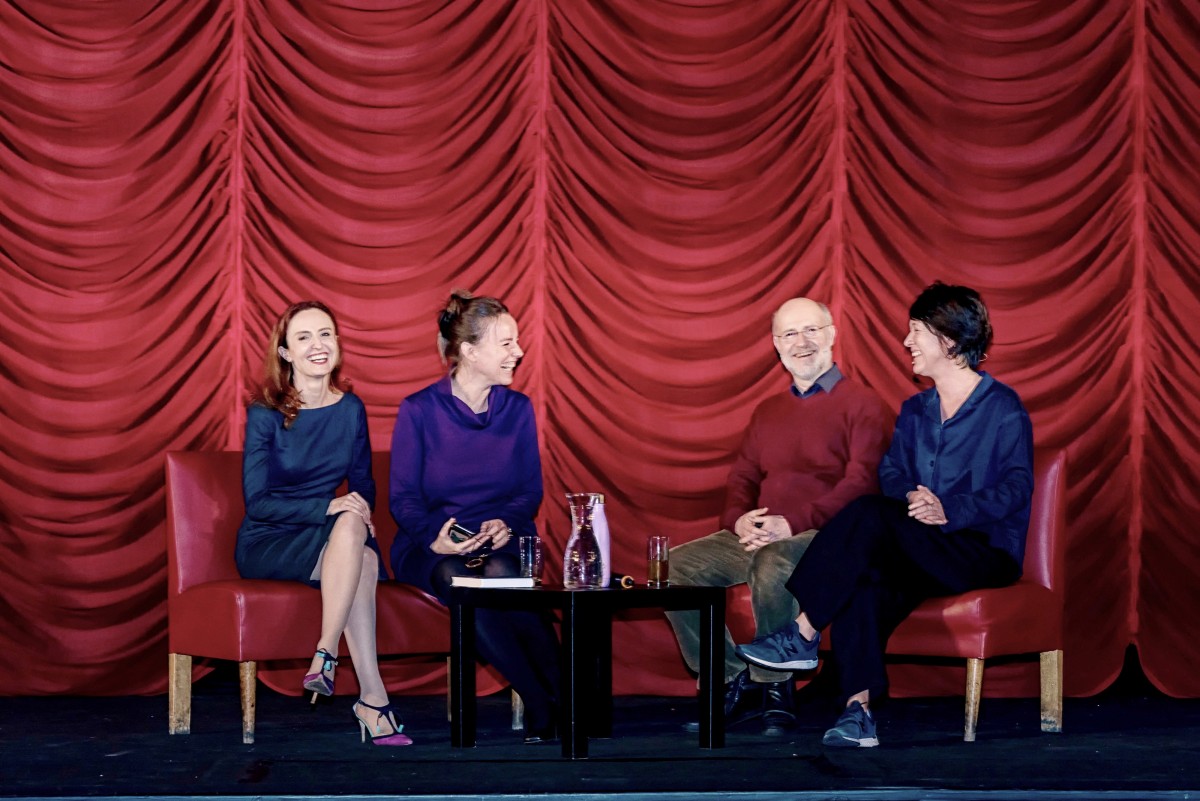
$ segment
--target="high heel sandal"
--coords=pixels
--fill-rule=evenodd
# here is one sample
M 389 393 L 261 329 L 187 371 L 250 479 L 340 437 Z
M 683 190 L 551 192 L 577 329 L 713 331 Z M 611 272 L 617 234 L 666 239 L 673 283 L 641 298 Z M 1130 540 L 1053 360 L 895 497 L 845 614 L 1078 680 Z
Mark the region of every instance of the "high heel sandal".
M 315 656 L 323 658 L 323 664 L 319 671 L 305 675 L 303 681 L 303 689 L 313 692 L 313 697 L 311 703 L 315 704 L 318 695 L 329 696 L 334 695 L 335 680 L 334 671 L 339 661 L 330 653 L 323 648 L 316 651 Z
M 382 707 L 378 707 L 367 703 L 360 698 L 355 703 L 353 709 L 354 714 L 360 725 L 361 743 L 366 741 L 369 725 L 359 713 L 358 707 L 360 706 L 376 711 L 378 715 L 371 737 L 372 745 L 389 746 L 404 746 L 412 744 L 412 738 L 402 733 L 404 723 L 398 723 L 394 707 L 389 703 Z M 392 732 L 384 734 L 380 725 L 386 719 L 391 726 Z

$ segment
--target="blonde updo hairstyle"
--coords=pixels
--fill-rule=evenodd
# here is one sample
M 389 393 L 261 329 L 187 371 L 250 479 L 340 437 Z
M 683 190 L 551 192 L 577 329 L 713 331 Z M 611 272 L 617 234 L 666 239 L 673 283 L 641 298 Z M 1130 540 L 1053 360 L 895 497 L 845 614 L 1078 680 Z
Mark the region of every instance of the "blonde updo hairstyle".
M 438 314 L 438 331 L 437 342 L 439 354 L 444 364 L 448 365 L 452 373 L 457 369 L 463 343 L 478 344 L 491 324 L 502 315 L 510 313 L 507 308 L 498 298 L 483 296 L 475 297 L 465 290 L 457 289 L 452 292 L 444 309 Z

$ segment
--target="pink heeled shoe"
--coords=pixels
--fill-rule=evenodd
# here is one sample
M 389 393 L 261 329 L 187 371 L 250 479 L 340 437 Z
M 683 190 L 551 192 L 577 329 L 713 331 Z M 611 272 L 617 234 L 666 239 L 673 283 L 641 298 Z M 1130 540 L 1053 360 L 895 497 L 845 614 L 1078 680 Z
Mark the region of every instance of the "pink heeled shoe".
M 385 746 L 406 746 L 412 744 L 412 738 L 402 733 L 404 723 L 398 723 L 394 707 L 389 703 L 382 707 L 378 707 L 367 703 L 360 698 L 354 705 L 353 712 L 360 725 L 361 742 L 365 742 L 369 728 L 373 729 L 370 742 L 374 745 Z M 358 708 L 360 706 L 376 711 L 379 715 L 373 727 L 360 715 Z M 384 734 L 381 724 L 385 719 L 390 725 L 392 730 Z
M 317 672 L 304 675 L 303 689 L 313 693 L 312 703 L 316 703 L 316 695 L 333 696 L 335 686 L 335 669 L 339 661 L 325 649 L 317 649 L 315 656 L 323 658 L 322 668 Z

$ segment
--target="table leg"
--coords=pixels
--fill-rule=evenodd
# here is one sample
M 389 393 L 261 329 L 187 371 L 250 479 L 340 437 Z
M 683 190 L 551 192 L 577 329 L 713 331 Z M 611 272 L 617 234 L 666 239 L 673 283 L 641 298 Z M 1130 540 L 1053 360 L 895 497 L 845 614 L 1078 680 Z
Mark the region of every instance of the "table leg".
M 612 698 L 612 630 L 613 624 L 611 612 L 600 612 L 594 616 L 590 615 L 582 630 L 593 633 L 589 639 L 595 667 L 593 674 L 592 688 L 588 695 L 593 699 L 589 719 L 588 731 L 591 736 L 607 738 L 612 736 L 613 703 Z
M 475 607 L 451 603 L 450 608 L 451 626 L 450 685 L 451 747 L 475 747 L 476 741 Z
M 725 735 L 723 690 L 724 680 L 724 638 L 725 598 L 723 592 L 718 600 L 701 608 L 700 649 L 701 662 L 700 677 L 700 748 L 723 748 Z
M 579 615 L 573 601 L 564 605 L 562 612 L 561 678 L 562 688 L 560 700 L 560 735 L 563 758 L 579 759 L 588 757 L 588 744 L 586 722 L 582 717 L 587 704 L 586 687 L 590 683 L 580 670 L 588 671 L 593 669 L 593 664 L 587 657 L 586 643 L 580 638 Z

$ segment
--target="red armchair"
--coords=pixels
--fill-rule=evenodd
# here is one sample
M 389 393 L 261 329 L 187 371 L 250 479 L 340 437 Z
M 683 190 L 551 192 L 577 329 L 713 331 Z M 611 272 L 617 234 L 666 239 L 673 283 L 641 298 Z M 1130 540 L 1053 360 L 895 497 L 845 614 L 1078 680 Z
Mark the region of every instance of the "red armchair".
M 1062 729 L 1063 603 L 1065 534 L 1065 451 L 1039 450 L 1035 455 L 1033 500 L 1022 578 L 1010 587 L 980 590 L 923 602 L 895 631 L 888 642 L 887 654 L 963 658 L 967 659 L 964 741 L 975 740 L 985 660 L 996 656 L 1040 653 L 1041 666 L 1041 730 L 1055 733 Z
M 320 630 L 320 592 L 299 582 L 240 579 L 233 557 L 237 529 L 244 514 L 241 481 L 241 452 L 176 452 L 166 456 L 169 672 L 169 733 L 182 735 L 190 732 L 192 667 L 193 656 L 230 660 L 239 662 L 243 743 L 254 742 L 256 678 L 258 660 L 310 659 Z M 449 619 L 447 611 L 432 598 L 411 586 L 382 581 L 377 594 L 377 642 L 380 655 L 427 654 L 442 662 L 449 650 Z M 387 511 L 386 494 L 381 492 L 375 515 L 377 537 L 385 558 L 395 534 L 395 525 Z M 373 468 L 378 487 L 387 487 L 389 453 L 375 453 Z

